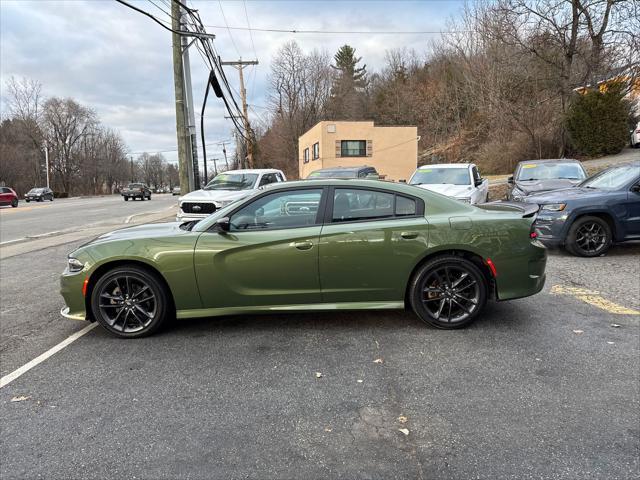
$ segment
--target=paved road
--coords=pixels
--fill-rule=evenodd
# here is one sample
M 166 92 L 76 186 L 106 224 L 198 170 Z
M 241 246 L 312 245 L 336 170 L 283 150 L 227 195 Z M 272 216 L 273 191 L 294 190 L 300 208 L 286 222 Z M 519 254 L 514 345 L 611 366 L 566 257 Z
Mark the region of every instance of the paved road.
M 92 224 L 123 222 L 131 215 L 161 211 L 177 204 L 177 196 L 165 195 L 152 195 L 151 201 L 134 201 L 124 202 L 121 196 L 117 195 L 108 196 L 65 199 L 57 199 L 53 202 L 35 202 L 27 203 L 21 200 L 18 208 L 0 207 L 0 243 L 19 239 L 29 236 L 39 235 L 86 226 Z
M 581 260 L 556 251 L 550 256 L 546 289 L 537 296 L 516 301 L 490 304 L 482 319 L 463 331 L 440 331 L 424 327 L 410 312 L 376 312 L 245 316 L 179 322 L 154 337 L 132 341 L 115 340 L 98 327 L 2 389 L 0 393 L 0 478 L 419 478 L 499 478 L 633 479 L 640 475 L 640 315 L 612 313 L 616 306 L 640 310 L 640 244 L 615 247 L 607 257 Z M 0 260 L 1 374 L 13 371 L 85 325 L 59 317 L 58 275 L 73 244 L 63 244 Z

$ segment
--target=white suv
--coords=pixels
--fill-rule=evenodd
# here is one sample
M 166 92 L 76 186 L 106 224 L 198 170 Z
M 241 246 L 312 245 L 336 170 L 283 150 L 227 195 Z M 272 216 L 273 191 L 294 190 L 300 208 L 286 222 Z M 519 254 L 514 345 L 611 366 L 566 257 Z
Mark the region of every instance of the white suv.
M 409 184 L 415 185 L 428 190 L 445 195 L 470 204 L 477 204 L 487 202 L 489 181 L 481 177 L 476 165 L 468 163 L 456 163 L 454 164 L 443 164 L 425 165 L 418 168 L 409 180 Z
M 179 209 L 176 220 L 183 222 L 200 220 L 213 213 L 218 209 L 252 194 L 259 188 L 268 184 L 287 181 L 282 171 L 274 169 L 246 169 L 226 171 L 219 174 L 208 183 L 203 189 L 191 192 L 179 198 Z

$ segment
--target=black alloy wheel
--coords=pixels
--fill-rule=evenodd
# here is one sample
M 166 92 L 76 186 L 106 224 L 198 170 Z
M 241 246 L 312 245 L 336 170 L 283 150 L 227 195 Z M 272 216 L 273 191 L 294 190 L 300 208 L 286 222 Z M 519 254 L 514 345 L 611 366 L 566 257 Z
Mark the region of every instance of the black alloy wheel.
M 584 216 L 576 220 L 570 228 L 567 236 L 566 247 L 569 252 L 577 256 L 588 257 L 594 257 L 604 254 L 610 247 L 612 243 L 612 234 L 611 229 L 608 223 L 600 217 L 590 216 Z
M 167 314 L 168 297 L 162 284 L 154 275 L 144 269 L 134 266 L 123 266 L 110 271 L 101 277 L 93 288 L 91 300 L 94 317 L 105 329 L 119 337 L 128 338 L 135 338 L 148 335 L 156 331 L 163 323 Z
M 456 256 L 444 256 L 435 258 L 421 267 L 414 277 L 411 284 L 411 305 L 422 321 L 438 328 L 447 329 L 461 328 L 468 325 L 474 321 L 486 303 L 488 287 L 485 277 L 478 267 L 472 261 Z

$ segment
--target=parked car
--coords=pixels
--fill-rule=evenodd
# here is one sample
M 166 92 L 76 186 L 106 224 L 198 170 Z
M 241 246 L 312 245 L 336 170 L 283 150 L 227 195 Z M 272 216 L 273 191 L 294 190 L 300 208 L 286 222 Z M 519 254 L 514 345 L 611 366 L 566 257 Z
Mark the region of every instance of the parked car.
M 630 146 L 634 148 L 640 148 L 640 123 L 639 121 L 635 128 L 631 131 Z
M 138 198 L 144 201 L 146 199 L 151 200 L 151 190 L 146 184 L 142 183 L 131 183 L 121 190 L 121 194 L 126 202 L 130 199 L 134 200 Z
M 171 191 L 172 195 L 180 195 L 181 191 L 181 190 L 180 186 L 175 186 Z
M 541 205 L 534 227 L 539 240 L 550 246 L 563 246 L 574 255 L 588 257 L 599 256 L 606 252 L 614 243 L 640 239 L 640 161 L 611 167 L 591 177 L 575 187 L 526 197 L 525 201 Z
M 19 202 L 18 196 L 14 190 L 8 187 L 0 187 L 0 205 L 4 206 L 11 205 L 11 207 L 15 208 L 18 206 Z
M 510 189 L 507 195 L 507 200 L 521 201 L 528 195 L 540 193 L 575 186 L 587 178 L 587 174 L 581 162 L 571 159 L 545 159 L 539 160 L 524 161 L 517 164 L 514 175 L 508 178 L 508 182 Z
M 283 171 L 272 169 L 245 169 L 226 171 L 219 174 L 210 181 L 203 189 L 188 193 L 179 199 L 179 210 L 177 216 L 177 220 L 182 222 L 199 221 L 219 209 L 251 194 L 261 187 L 274 183 L 287 181 Z
M 37 188 L 33 188 L 25 194 L 25 201 L 28 202 L 33 201 L 37 201 L 41 202 L 46 200 L 53 201 L 54 199 L 54 195 L 53 191 L 49 188 L 45 187 L 39 187 Z
M 531 237 L 534 208 L 499 206 L 478 208 L 429 191 L 404 184 L 366 180 L 309 180 L 274 184 L 232 204 L 222 207 L 201 222 L 150 224 L 117 231 L 101 236 L 71 253 L 61 280 L 61 291 L 67 306 L 60 312 L 66 317 L 98 321 L 106 330 L 120 337 L 140 337 L 156 331 L 167 318 L 203 317 L 264 312 L 412 308 L 419 318 L 432 326 L 448 329 L 465 327 L 478 317 L 489 297 L 505 300 L 532 295 L 543 289 L 547 254 L 544 245 Z
M 456 163 L 454 164 L 438 164 L 421 166 L 417 169 L 409 180 L 409 184 L 412 185 L 449 196 L 465 203 L 476 204 L 487 202 L 489 184 L 488 180 L 481 177 L 476 165 L 469 163 Z
M 348 167 L 332 167 L 316 170 L 310 173 L 307 177 L 307 179 L 319 179 L 342 178 L 359 178 L 378 179 L 379 175 L 374 167 L 363 165 L 364 166 Z

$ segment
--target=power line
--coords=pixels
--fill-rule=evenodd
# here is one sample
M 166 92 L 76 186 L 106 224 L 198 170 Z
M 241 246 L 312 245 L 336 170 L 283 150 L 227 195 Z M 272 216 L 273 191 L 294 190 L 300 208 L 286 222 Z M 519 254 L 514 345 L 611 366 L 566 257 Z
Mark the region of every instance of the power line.
M 461 30 L 451 31 L 420 30 L 418 31 L 363 31 L 345 30 L 341 31 L 323 30 L 289 29 L 267 28 L 244 27 L 236 26 L 226 26 L 204 25 L 208 28 L 215 28 L 231 30 L 237 30 L 255 32 L 286 33 L 301 34 L 329 34 L 333 35 L 338 34 L 364 34 L 405 35 L 438 34 L 453 34 L 470 33 L 470 31 Z
M 234 40 L 230 30 L 228 27 L 228 24 L 224 12 L 221 1 L 219 0 L 218 1 L 219 7 L 224 21 L 227 26 L 228 33 L 232 43 L 239 57 L 241 57 L 241 55 Z
M 255 59 L 256 58 L 258 57 L 256 50 L 253 38 L 253 34 L 252 32 L 248 14 L 247 9 L 246 0 L 243 0 L 243 4 L 244 8 L 245 16 L 247 22 L 247 26 L 249 30 L 250 39 Z
M 153 15 L 148 12 L 133 5 L 123 0 L 114 0 L 117 2 L 150 18 L 159 25 L 163 28 L 171 32 L 179 35 L 188 36 L 200 37 L 204 36 L 206 38 L 212 36 L 209 34 L 205 34 L 173 29 L 174 28 L 169 27 L 162 21 L 158 19 Z

